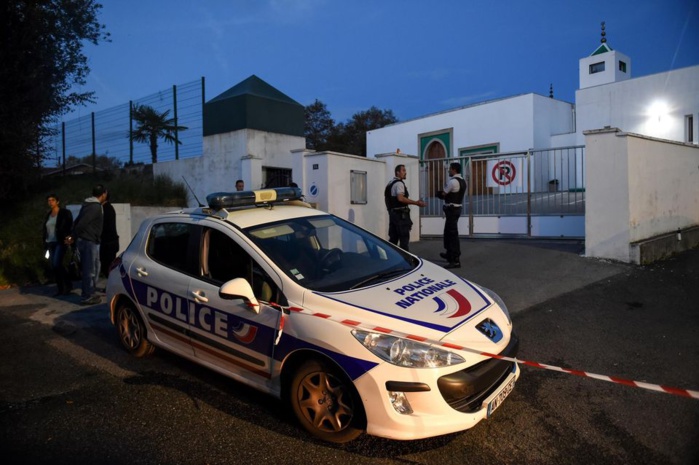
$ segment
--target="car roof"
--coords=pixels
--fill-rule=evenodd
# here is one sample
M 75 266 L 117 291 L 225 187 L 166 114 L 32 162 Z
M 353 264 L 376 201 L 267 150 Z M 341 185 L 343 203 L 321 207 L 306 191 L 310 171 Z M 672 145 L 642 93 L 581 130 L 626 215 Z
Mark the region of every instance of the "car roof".
M 309 204 L 304 201 L 299 188 L 274 188 L 250 191 L 220 192 L 212 193 L 207 196 L 208 207 L 201 205 L 197 208 L 191 208 L 174 211 L 159 215 L 153 219 L 166 219 L 174 217 L 209 217 L 223 219 L 243 229 L 250 227 L 297 218 L 326 215 L 327 213 L 316 210 Z
M 207 207 L 190 208 L 164 213 L 153 218 L 204 217 L 214 217 L 219 219 L 223 219 L 243 229 L 254 226 L 276 222 L 290 219 L 306 217 L 327 215 L 328 213 L 314 209 L 310 205 L 300 202 L 289 202 L 289 204 L 275 204 L 263 206 L 253 206 L 236 209 L 215 211 Z
M 244 229 L 253 226 L 264 224 L 272 223 L 289 219 L 313 216 L 327 215 L 327 213 L 316 210 L 308 206 L 288 205 L 273 205 L 268 207 L 258 207 L 229 211 L 226 220 Z

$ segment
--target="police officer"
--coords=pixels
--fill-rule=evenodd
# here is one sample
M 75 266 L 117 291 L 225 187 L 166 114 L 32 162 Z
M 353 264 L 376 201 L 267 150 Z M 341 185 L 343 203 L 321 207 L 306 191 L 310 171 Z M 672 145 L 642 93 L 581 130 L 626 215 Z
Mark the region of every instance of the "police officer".
M 409 205 L 416 205 L 420 207 L 426 206 L 426 202 L 419 200 L 411 200 L 407 189 L 404 182 L 407 176 L 407 172 L 404 164 L 400 164 L 395 167 L 394 172 L 395 176 L 386 187 L 385 194 L 386 205 L 389 213 L 389 241 L 407 251 L 409 250 L 409 238 L 411 229 L 413 224 L 410 218 L 410 212 Z
M 461 165 L 457 162 L 452 162 L 449 166 L 449 178 L 442 192 L 438 192 L 437 196 L 445 201 L 443 208 L 446 220 L 445 221 L 443 237 L 445 253 L 440 253 L 441 257 L 446 259 L 448 263 L 444 268 L 460 268 L 460 244 L 458 228 L 458 221 L 461 215 L 462 208 L 462 204 L 466 189 L 466 183 L 461 174 Z

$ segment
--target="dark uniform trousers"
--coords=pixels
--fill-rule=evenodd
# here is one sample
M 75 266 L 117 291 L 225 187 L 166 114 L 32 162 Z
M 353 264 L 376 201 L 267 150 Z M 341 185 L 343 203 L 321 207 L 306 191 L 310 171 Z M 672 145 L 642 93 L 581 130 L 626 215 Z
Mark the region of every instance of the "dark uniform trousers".
M 445 215 L 445 221 L 443 238 L 448 262 L 452 263 L 456 263 L 460 262 L 460 244 L 458 228 L 458 221 L 461 215 L 462 206 L 458 206 L 458 207 L 445 205 L 443 208 Z
M 402 207 L 389 210 L 389 241 L 407 251 L 409 250 L 409 238 L 411 229 L 413 223 L 410 218 L 410 211 L 408 207 Z

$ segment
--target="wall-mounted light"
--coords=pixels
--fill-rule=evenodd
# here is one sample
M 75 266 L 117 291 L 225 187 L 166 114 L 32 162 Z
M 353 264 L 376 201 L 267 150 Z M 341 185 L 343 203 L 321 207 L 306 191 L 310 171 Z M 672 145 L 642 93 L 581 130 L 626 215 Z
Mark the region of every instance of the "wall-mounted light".
M 646 114 L 647 118 L 646 127 L 650 135 L 658 136 L 663 134 L 670 128 L 670 107 L 666 102 L 657 100 L 648 107 Z

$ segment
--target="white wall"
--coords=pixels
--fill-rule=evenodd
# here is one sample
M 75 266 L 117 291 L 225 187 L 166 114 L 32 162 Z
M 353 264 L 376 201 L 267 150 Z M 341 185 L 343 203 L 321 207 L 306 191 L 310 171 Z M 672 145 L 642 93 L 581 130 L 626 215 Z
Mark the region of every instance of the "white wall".
M 261 166 L 292 169 L 292 158 L 290 150 L 305 147 L 305 138 L 246 129 L 229 133 L 213 135 L 204 137 L 203 156 L 181 160 L 160 162 L 153 165 L 154 175 L 166 175 L 178 182 L 185 178 L 201 202 L 205 203 L 206 196 L 214 191 L 235 191 L 235 180 L 244 179 L 247 189 L 260 188 L 262 183 Z M 197 206 L 194 197 L 190 195 L 189 206 Z
M 417 199 L 419 178 L 417 157 L 403 154 L 381 154 L 377 159 L 332 152 L 315 152 L 311 150 L 293 150 L 291 156 L 294 168 L 293 177 L 302 180 L 299 184 L 307 202 L 315 204 L 318 209 L 326 211 L 351 222 L 381 237 L 388 238 L 388 213 L 386 212 L 383 194 L 386 184 L 393 178 L 395 165 L 404 164 L 408 173 L 406 183 L 412 199 Z M 138 230 L 143 220 L 150 216 L 179 210 L 175 207 L 138 207 L 127 204 L 114 204 L 117 215 L 117 227 L 120 237 L 120 251 L 124 250 Z M 367 204 L 350 204 L 350 177 L 353 170 L 367 172 Z M 420 237 L 420 213 L 417 207 L 411 206 L 411 217 L 414 223 L 410 238 L 411 242 L 418 241 Z M 80 205 L 71 206 L 79 211 Z M 305 170 L 303 176 L 299 170 Z
M 686 144 L 674 143 L 629 135 L 627 141 L 629 155 L 630 203 L 630 240 L 634 242 L 699 224 L 699 147 Z
M 452 152 L 447 156 L 457 156 L 460 148 L 499 143 L 501 153 L 535 149 L 581 145 L 585 143 L 584 131 L 616 126 L 624 131 L 681 142 L 686 140 L 685 116 L 694 116 L 694 144 L 699 142 L 699 65 L 648 76 L 597 85 L 577 90 L 575 105 L 535 94 L 527 94 L 475 104 L 398 123 L 367 133 L 367 154 L 371 157 L 379 153 L 393 152 L 398 148 L 407 153 L 419 153 L 419 134 L 451 130 L 453 134 Z M 608 56 L 612 61 L 610 72 L 616 73 L 616 58 L 626 59 L 630 76 L 630 59 L 619 52 L 609 52 L 592 58 Z M 657 114 L 651 117 L 651 107 L 658 102 L 664 104 L 668 111 L 658 122 Z
M 699 66 L 695 66 L 604 85 L 576 90 L 577 119 L 579 132 L 578 143 L 583 144 L 585 140 L 584 131 L 608 127 L 615 127 L 628 132 L 681 142 L 685 141 L 685 116 L 693 113 L 695 128 L 695 143 L 697 143 L 697 126 L 699 122 Z M 651 106 L 659 103 L 664 104 L 669 112 L 660 119 L 651 115 Z
M 533 113 L 535 120 L 533 127 L 534 135 L 533 145 L 530 147 L 524 147 L 514 148 L 508 151 L 514 151 L 526 148 L 540 149 L 573 145 L 575 129 L 575 108 L 572 104 L 566 103 L 553 99 L 540 96 L 533 97 Z M 566 137 L 570 139 L 571 144 L 564 143 L 556 145 L 552 144 L 552 137 L 556 135 L 560 137 Z
M 304 193 L 309 201 L 316 203 L 319 209 L 332 213 L 351 222 L 359 225 L 377 234 L 381 234 L 381 223 L 376 212 L 379 196 L 380 187 L 383 183 L 385 164 L 376 160 L 351 155 L 328 152 L 306 154 L 306 181 L 309 186 L 316 186 L 312 191 L 314 195 Z M 367 204 L 351 204 L 350 189 L 351 170 L 366 172 L 367 180 Z
M 571 132 L 575 130 L 573 104 L 535 94 L 525 94 L 518 96 L 482 103 L 402 122 L 372 131 L 367 132 L 367 154 L 371 157 L 381 153 L 393 152 L 398 148 L 407 153 L 420 153 L 418 134 L 453 129 L 452 153 L 447 156 L 458 156 L 458 149 L 496 143 L 500 143 L 500 153 L 524 150 L 531 148 L 550 148 L 552 135 Z
M 307 201 L 316 205 L 318 209 L 326 211 L 351 222 L 381 237 L 388 238 L 388 215 L 386 211 L 383 194 L 386 184 L 393 178 L 395 165 L 404 164 L 408 173 L 406 183 L 412 199 L 417 199 L 419 194 L 419 177 L 417 157 L 397 153 L 382 154 L 375 158 L 367 158 L 353 155 L 331 152 L 315 152 L 311 150 L 294 150 L 294 179 L 302 179 L 299 184 Z M 350 177 L 353 170 L 367 172 L 367 204 L 352 204 L 350 194 Z M 419 209 L 411 206 L 411 216 L 414 223 L 411 233 L 411 241 L 419 241 Z M 300 170 L 304 175 L 298 176 Z
M 617 51 L 611 51 L 586 57 L 579 61 L 579 88 L 586 88 L 629 79 L 631 76 L 631 62 L 629 57 Z M 594 74 L 589 74 L 589 68 L 591 64 L 599 63 L 600 62 L 605 62 L 605 70 Z M 622 72 L 619 68 L 619 61 L 623 61 L 626 65 L 626 72 Z
M 655 139 L 622 132 L 617 129 L 588 131 L 585 135 L 587 180 L 585 230 L 587 256 L 608 258 L 632 263 L 636 258 L 632 254 L 631 243 L 694 226 L 699 225 L 699 146 Z

